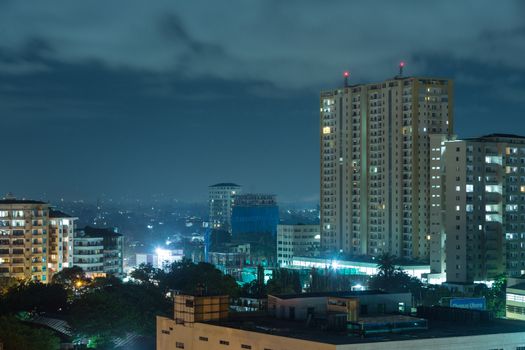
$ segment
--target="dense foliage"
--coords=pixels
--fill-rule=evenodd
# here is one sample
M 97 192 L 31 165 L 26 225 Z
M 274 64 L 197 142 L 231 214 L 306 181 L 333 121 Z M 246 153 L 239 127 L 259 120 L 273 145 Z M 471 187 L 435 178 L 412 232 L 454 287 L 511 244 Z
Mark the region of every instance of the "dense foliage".
M 204 292 L 236 296 L 240 293 L 237 284 L 231 276 L 224 275 L 212 265 L 204 263 L 194 264 L 187 259 L 173 264 L 165 271 L 144 265 L 132 273 L 133 281 L 125 283 L 114 277 L 88 279 L 82 270 L 76 267 L 66 269 L 55 275 L 51 283 L 47 285 L 35 282 L 16 282 L 9 280 L 2 280 L 0 292 L 0 314 L 9 316 L 2 317 L 2 322 L 14 321 L 17 327 L 1 327 L 0 336 L 6 344 L 14 344 L 4 339 L 14 339 L 18 347 L 7 346 L 6 349 L 55 349 L 58 341 L 52 332 L 43 330 L 27 322 L 23 324 L 14 316 L 21 312 L 43 315 L 67 320 L 72 327 L 75 337 L 90 339 L 90 345 L 100 349 L 112 347 L 112 339 L 124 336 L 128 333 L 150 336 L 154 336 L 156 315 L 170 315 L 172 311 L 172 303 L 169 296 L 171 291 L 179 291 L 185 293 L 195 293 Z M 25 334 L 30 335 L 34 339 L 19 340 Z
M 25 324 L 13 316 L 0 316 L 0 339 L 3 343 L 5 349 L 12 350 L 54 350 L 59 349 L 60 341 L 52 332 L 44 329 L 31 327 Z

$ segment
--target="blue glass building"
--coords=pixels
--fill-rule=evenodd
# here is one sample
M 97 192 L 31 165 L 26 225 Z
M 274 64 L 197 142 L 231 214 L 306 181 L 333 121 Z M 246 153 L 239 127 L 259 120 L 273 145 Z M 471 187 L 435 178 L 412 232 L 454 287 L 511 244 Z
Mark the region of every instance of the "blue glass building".
M 265 236 L 275 240 L 277 230 L 277 226 L 279 222 L 279 209 L 276 202 L 276 196 L 268 194 L 242 194 L 234 196 L 234 204 L 232 210 L 232 216 L 231 220 L 232 226 L 232 237 L 234 240 L 253 241 L 258 241 Z

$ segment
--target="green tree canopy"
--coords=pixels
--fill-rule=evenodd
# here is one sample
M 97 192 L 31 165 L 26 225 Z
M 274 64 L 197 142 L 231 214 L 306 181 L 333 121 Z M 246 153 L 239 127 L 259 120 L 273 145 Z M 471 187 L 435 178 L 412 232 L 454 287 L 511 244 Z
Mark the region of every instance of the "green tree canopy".
M 23 323 L 14 317 L 10 316 L 0 316 L 0 341 L 3 341 L 5 350 L 54 350 L 59 349 L 60 341 L 51 331 L 44 329 L 31 327 Z
M 192 263 L 190 260 L 184 259 L 182 261 L 173 263 L 169 268 L 167 272 L 159 277 L 159 286 L 165 290 L 176 290 L 190 294 L 196 294 L 202 292 L 210 294 L 222 294 L 234 297 L 239 296 L 239 286 L 233 277 L 229 275 L 225 275 L 212 264 L 202 262 L 197 264 Z
M 57 312 L 67 307 L 67 291 L 60 285 L 48 284 L 44 284 L 37 282 L 25 282 L 10 288 L 0 301 L 0 310 L 4 313 L 11 313 L 20 311 L 39 312 Z

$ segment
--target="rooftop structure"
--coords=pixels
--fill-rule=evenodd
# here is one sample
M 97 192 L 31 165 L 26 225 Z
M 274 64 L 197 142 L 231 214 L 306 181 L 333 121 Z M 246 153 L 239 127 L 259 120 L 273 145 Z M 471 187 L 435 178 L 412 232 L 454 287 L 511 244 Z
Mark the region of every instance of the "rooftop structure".
M 276 318 L 261 312 L 239 313 L 225 313 L 227 296 L 214 297 L 176 296 L 174 318 L 157 317 L 157 350 L 244 349 L 248 350 L 285 349 L 319 350 L 406 349 L 436 349 L 440 350 L 461 349 L 510 349 L 515 350 L 525 346 L 525 330 L 522 322 L 506 320 L 490 320 L 478 317 L 487 313 L 470 310 L 441 308 L 437 312 L 437 316 L 429 320 L 421 317 L 401 314 L 388 314 L 369 316 L 348 317 L 348 305 L 342 305 L 340 297 L 326 297 L 334 303 L 327 304 L 327 308 L 332 308 L 323 316 L 332 323 L 323 323 L 319 317 L 308 317 L 304 319 Z M 301 297 L 294 299 L 279 299 L 288 301 L 292 300 L 309 301 L 308 297 Z M 358 303 L 363 294 L 355 300 L 354 295 L 348 299 Z
M 349 274 L 368 275 L 370 276 L 378 274 L 378 263 L 371 259 L 356 259 L 352 260 L 334 257 L 304 257 L 296 256 L 291 259 L 291 264 L 287 267 L 297 269 L 309 269 L 313 268 L 324 269 L 332 269 L 341 271 L 341 273 Z M 416 262 L 411 263 L 405 262 L 407 263 L 399 263 L 395 265 L 397 268 L 401 269 L 411 276 L 422 279 L 430 272 L 430 265 Z

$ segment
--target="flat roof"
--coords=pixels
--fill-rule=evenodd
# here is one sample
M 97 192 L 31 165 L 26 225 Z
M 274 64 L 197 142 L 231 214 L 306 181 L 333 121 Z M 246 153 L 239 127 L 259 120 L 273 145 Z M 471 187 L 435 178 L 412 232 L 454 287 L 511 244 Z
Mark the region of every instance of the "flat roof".
M 0 204 L 48 204 L 48 203 L 41 201 L 33 200 L 19 199 L 3 198 L 5 199 L 0 199 Z
M 219 183 L 215 184 L 208 187 L 240 187 L 240 185 L 233 183 Z
M 212 325 L 284 337 L 336 345 L 353 344 L 424 339 L 441 338 L 482 335 L 525 332 L 525 322 L 521 321 L 498 319 L 489 323 L 469 324 L 458 322 L 448 322 L 428 320 L 428 330 L 408 330 L 397 333 L 380 333 L 368 334 L 363 337 L 349 332 L 331 331 L 324 331 L 318 328 L 306 326 L 306 321 L 294 321 L 277 319 L 270 316 L 249 316 L 243 317 L 232 314 L 233 318 L 226 320 L 219 320 L 203 322 Z M 372 317 L 366 319 L 372 322 Z
M 84 237 L 117 237 L 122 236 L 121 234 L 117 233 L 112 230 L 108 228 L 97 228 L 89 226 L 86 226 L 85 228 L 80 231 L 83 231 L 85 235 Z
M 357 256 L 353 257 L 335 256 L 331 257 L 330 255 L 315 256 L 317 257 L 309 256 L 294 256 L 291 261 L 305 261 L 325 263 L 335 261 L 339 264 L 354 264 L 357 266 L 373 267 L 377 267 L 380 259 L 372 259 L 371 257 Z M 394 261 L 394 265 L 400 267 L 426 269 L 430 268 L 429 264 L 421 261 L 417 261 L 401 260 L 399 259 Z
M 362 291 L 348 291 L 326 292 L 320 292 L 302 293 L 292 294 L 270 295 L 284 300 L 287 299 L 309 298 L 324 297 L 355 297 L 365 295 L 391 294 L 380 290 L 379 290 L 366 290 Z M 404 294 L 402 293 L 393 293 L 396 294 Z
M 72 218 L 74 217 L 59 210 L 51 209 L 50 209 L 49 213 L 49 217 L 52 218 Z
M 524 290 L 525 292 L 525 282 L 517 284 L 514 285 L 508 286 L 507 285 L 507 289 L 511 289 Z

